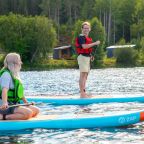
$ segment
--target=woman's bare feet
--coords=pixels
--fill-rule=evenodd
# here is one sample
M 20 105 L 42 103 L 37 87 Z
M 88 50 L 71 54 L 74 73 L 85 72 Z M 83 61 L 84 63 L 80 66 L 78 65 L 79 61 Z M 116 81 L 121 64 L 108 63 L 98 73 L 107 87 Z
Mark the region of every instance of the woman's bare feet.
M 86 91 L 80 93 L 80 98 L 88 98 L 85 92 Z
M 87 94 L 88 97 L 91 98 L 93 97 L 92 94 Z
M 88 95 L 85 93 L 81 93 L 80 98 L 91 98 L 92 96 L 93 95 Z
M 86 94 L 86 90 L 84 88 L 84 92 L 81 93 L 81 98 L 91 98 L 93 96 L 90 94 Z

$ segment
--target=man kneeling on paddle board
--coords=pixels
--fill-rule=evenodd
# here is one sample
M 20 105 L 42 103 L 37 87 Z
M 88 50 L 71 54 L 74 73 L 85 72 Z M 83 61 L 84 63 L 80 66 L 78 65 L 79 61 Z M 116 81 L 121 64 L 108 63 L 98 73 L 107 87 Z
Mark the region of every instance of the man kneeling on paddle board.
M 4 66 L 0 71 L 0 120 L 26 120 L 35 116 L 39 113 L 39 109 L 35 106 L 29 105 L 25 97 L 24 96 L 24 91 L 19 74 L 21 67 L 22 62 L 19 54 L 15 53 L 9 53 L 5 58 L 4 62 Z M 28 106 L 18 106 L 20 100 L 23 100 L 24 104 Z M 13 105 L 15 106 L 10 106 Z

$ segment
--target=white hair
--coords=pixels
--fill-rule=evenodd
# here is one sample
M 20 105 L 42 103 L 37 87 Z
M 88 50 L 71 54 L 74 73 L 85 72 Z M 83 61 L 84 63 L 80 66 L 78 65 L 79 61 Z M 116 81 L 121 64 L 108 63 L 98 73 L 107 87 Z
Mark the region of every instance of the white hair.
M 5 68 L 9 69 L 12 74 L 13 74 L 13 76 L 19 79 L 20 79 L 20 75 L 19 74 L 21 67 L 21 62 L 22 64 L 21 60 L 20 55 L 16 53 L 11 53 L 7 54 L 7 55 L 4 60 L 4 68 Z

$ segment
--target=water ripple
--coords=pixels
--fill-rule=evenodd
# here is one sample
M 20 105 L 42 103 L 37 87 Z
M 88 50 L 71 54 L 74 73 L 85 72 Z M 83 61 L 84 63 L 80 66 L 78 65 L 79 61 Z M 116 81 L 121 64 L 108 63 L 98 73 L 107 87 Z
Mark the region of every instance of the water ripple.
M 140 94 L 144 94 L 144 78 L 143 80 L 144 74 L 144 68 L 124 68 L 126 69 L 121 68 L 117 68 L 117 69 L 112 68 L 110 69 L 103 69 L 91 70 L 91 71 L 88 78 L 87 84 L 87 88 L 86 88 L 88 92 L 94 95 L 104 95 L 108 94 L 113 95 L 119 95 L 134 94 L 138 95 Z M 79 88 L 78 84 L 79 78 L 79 70 L 73 70 L 75 69 L 71 70 L 62 70 L 44 71 L 40 72 L 36 71 L 28 72 L 22 72 L 21 75 L 23 82 L 24 82 L 25 92 L 26 95 L 64 95 L 69 96 L 67 95 L 72 95 L 74 96 L 79 94 Z
M 0 132 L 0 143 L 8 144 L 12 143 L 37 144 L 92 144 L 143 144 L 144 138 L 144 123 L 134 125 L 133 127 L 110 128 L 96 129 L 87 129 L 65 130 L 57 129 L 59 130 L 37 129 L 31 130 L 31 129 L 19 131 Z M 112 69 L 103 69 L 91 70 L 90 74 L 88 78 L 87 87 L 87 91 L 95 95 L 144 95 L 144 68 L 125 68 L 127 69 L 120 68 L 116 69 L 110 68 Z M 21 76 L 24 83 L 25 91 L 26 95 L 49 95 L 53 96 L 58 95 L 64 95 L 68 96 L 70 95 L 75 96 L 79 94 L 78 82 L 79 78 L 79 70 L 54 70 L 52 71 L 45 71 L 39 72 L 35 71 L 31 72 L 22 72 Z M 130 111 L 135 111 L 144 109 L 144 103 L 109 103 L 105 104 L 101 103 L 99 104 L 94 104 L 86 106 L 53 106 L 46 104 L 39 104 L 40 109 L 42 114 L 60 114 L 58 115 L 67 114 L 79 114 L 84 116 L 89 115 L 99 115 L 107 113 L 108 114 L 113 114 L 121 112 Z

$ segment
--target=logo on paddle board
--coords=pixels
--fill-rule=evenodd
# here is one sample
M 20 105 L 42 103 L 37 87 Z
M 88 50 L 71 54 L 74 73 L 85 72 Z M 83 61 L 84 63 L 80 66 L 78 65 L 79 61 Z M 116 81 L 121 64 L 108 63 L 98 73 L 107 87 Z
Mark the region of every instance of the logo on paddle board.
M 136 116 L 132 116 L 130 117 L 120 117 L 118 120 L 119 123 L 123 124 L 129 122 L 135 121 L 136 120 Z
M 118 121 L 118 122 L 122 124 L 126 122 L 124 121 L 126 121 L 124 117 L 120 117 Z

